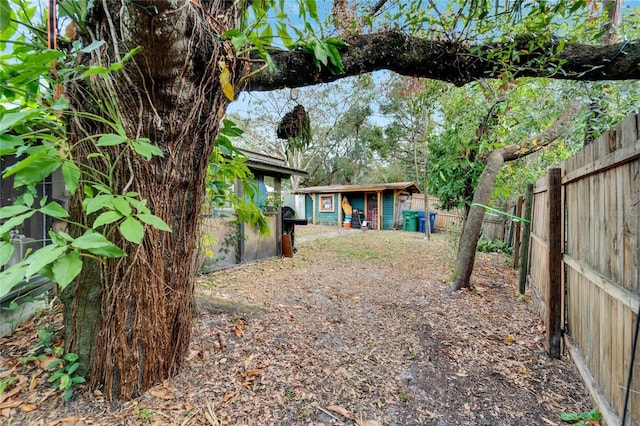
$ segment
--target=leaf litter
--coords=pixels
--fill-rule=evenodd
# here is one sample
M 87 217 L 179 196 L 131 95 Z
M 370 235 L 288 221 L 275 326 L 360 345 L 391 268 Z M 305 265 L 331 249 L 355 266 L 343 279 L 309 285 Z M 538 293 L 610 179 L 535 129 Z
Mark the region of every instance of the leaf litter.
M 37 317 L 0 341 L 0 380 L 13 375 L 18 378 L 0 397 L 0 424 L 13 425 L 310 425 L 406 426 L 413 425 L 561 425 L 559 413 L 588 411 L 593 406 L 575 368 L 566 355 L 560 360 L 550 359 L 543 350 L 544 330 L 530 295 L 517 297 L 517 275 L 503 255 L 478 253 L 471 289 L 447 297 L 444 292 L 455 252 L 450 236 L 435 234 L 429 242 L 421 234 L 396 231 L 337 230 L 326 226 L 296 227 L 298 252 L 293 258 L 271 259 L 200 277 L 192 341 L 184 367 L 179 375 L 160 383 L 132 402 L 107 402 L 98 389 L 92 392 L 80 386 L 68 404 L 46 382 L 49 372 L 18 362 L 33 347 Z M 53 318 L 60 333 L 60 315 Z

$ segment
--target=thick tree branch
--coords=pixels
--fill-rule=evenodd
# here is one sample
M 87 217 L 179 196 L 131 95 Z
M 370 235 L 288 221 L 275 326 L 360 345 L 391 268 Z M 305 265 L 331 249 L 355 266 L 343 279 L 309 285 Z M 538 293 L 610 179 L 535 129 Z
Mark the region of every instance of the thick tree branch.
M 506 72 L 512 73 L 514 77 L 547 77 L 557 79 L 595 81 L 610 80 L 640 80 L 640 40 L 607 45 L 566 44 L 563 50 L 550 62 L 549 52 L 558 50 L 559 39 L 528 53 L 529 39 L 523 38 L 514 44 L 470 45 L 441 41 L 426 40 L 395 31 L 387 31 L 374 34 L 357 36 L 349 41 L 350 45 L 340 51 L 346 74 L 334 75 L 326 68 L 318 69 L 310 54 L 299 51 L 278 51 L 271 54 L 276 67 L 275 73 L 264 71 L 252 77 L 246 90 L 264 91 L 288 87 L 298 87 L 333 81 L 343 77 L 357 75 L 383 69 L 391 70 L 402 75 L 427 78 L 450 82 L 460 86 L 479 79 L 498 77 Z M 519 51 L 520 55 L 507 64 L 490 59 L 490 53 L 497 50 Z M 557 63 L 563 63 L 561 70 L 557 69 Z
M 543 131 L 534 139 L 528 141 L 523 145 L 515 144 L 501 148 L 500 150 L 505 162 L 512 161 L 529 155 L 549 145 L 554 142 L 564 134 L 567 128 L 571 123 L 572 118 L 576 116 L 580 110 L 581 105 L 575 102 L 571 102 L 567 106 L 551 125 Z

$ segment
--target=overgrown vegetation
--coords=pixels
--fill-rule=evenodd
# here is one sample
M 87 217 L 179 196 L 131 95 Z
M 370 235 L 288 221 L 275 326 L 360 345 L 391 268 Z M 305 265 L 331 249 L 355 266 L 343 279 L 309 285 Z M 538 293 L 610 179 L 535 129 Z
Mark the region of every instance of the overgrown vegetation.
M 512 247 L 506 242 L 497 240 L 493 241 L 486 238 L 480 238 L 477 247 L 478 251 L 486 253 L 498 252 L 503 254 L 510 255 L 512 251 Z

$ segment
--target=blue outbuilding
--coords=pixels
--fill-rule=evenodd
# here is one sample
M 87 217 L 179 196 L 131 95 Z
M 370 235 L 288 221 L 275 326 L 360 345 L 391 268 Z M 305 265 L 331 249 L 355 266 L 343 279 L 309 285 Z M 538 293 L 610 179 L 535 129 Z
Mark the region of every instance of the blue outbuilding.
M 392 183 L 354 185 L 335 185 L 300 188 L 294 191 L 297 194 L 305 194 L 305 215 L 309 223 L 342 226 L 349 222 L 353 228 L 359 228 L 365 221 L 370 229 L 379 229 L 390 230 L 403 228 L 403 218 L 402 211 L 410 208 L 412 194 L 421 192 L 414 182 L 396 182 Z M 350 208 L 344 209 L 345 201 Z

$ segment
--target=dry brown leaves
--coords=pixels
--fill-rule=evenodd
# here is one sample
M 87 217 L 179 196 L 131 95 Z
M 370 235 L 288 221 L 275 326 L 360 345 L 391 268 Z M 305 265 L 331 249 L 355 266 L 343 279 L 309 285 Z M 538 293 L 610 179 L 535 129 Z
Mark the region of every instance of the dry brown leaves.
M 0 378 L 15 375 L 21 378 L 0 401 L 5 424 L 178 425 L 349 425 L 370 426 L 393 425 L 512 425 L 561 424 L 557 414 L 563 411 L 586 411 L 592 407 L 575 370 L 568 360 L 550 360 L 542 348 L 544 333 L 529 297 L 520 300 L 515 293 L 516 274 L 500 255 L 480 255 L 476 263 L 473 291 L 464 291 L 451 297 L 443 295 L 454 250 L 446 237 L 436 234 L 430 242 L 417 233 L 351 230 L 333 238 L 310 239 L 311 226 L 303 229 L 296 241 L 299 251 L 293 258 L 270 260 L 210 275 L 198 299 L 200 309 L 186 367 L 179 375 L 158 385 L 134 401 L 109 403 L 98 394 L 79 393 L 70 404 L 62 404 L 59 394 L 51 395 L 43 375 L 35 377 L 17 362 L 19 349 L 30 347 L 25 331 L 1 342 L 0 359 L 10 364 L 0 370 Z M 26 339 L 16 346 L 11 341 Z

